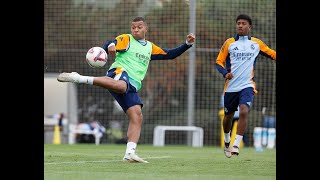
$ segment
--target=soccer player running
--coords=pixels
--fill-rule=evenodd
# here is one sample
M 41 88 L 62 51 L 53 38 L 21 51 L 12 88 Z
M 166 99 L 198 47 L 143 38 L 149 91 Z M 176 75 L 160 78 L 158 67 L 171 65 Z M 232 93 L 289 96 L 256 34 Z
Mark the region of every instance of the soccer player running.
M 127 147 L 124 155 L 123 160 L 127 162 L 139 162 L 148 163 L 148 162 L 136 155 L 136 149 L 140 136 L 143 120 L 142 110 L 143 104 L 137 92 L 142 88 L 142 81 L 146 74 L 150 61 L 155 60 L 165 60 L 174 59 L 179 56 L 191 47 L 195 41 L 195 35 L 191 33 L 187 35 L 185 43 L 173 49 L 169 49 L 161 48 L 146 39 L 145 37 L 148 30 L 148 25 L 143 17 L 135 17 L 131 23 L 131 34 L 122 34 L 116 37 L 113 41 L 108 41 L 101 47 L 106 50 L 108 54 L 115 55 L 115 60 L 106 73 L 106 76 L 98 77 L 80 75 L 76 72 L 66 73 L 61 73 L 57 78 L 58 81 L 63 82 L 81 83 L 98 86 L 107 89 L 119 104 L 128 117 L 129 123 L 127 131 Z
M 254 69 L 257 57 L 260 54 L 276 61 L 276 51 L 270 48 L 259 39 L 249 35 L 252 25 L 252 21 L 251 17 L 245 14 L 239 14 L 236 19 L 236 36 L 226 40 L 221 48 L 216 61 L 216 69 L 222 74 L 225 79 L 224 92 L 224 111 L 225 115 L 223 121 L 224 139 L 225 143 L 224 152 L 225 156 L 229 158 L 233 155 L 239 156 L 240 141 L 242 141 L 245 130 L 247 126 L 248 116 L 251 104 L 257 92 L 254 77 Z M 230 134 L 233 117 L 237 109 L 239 105 L 239 117 L 234 145 L 230 146 Z

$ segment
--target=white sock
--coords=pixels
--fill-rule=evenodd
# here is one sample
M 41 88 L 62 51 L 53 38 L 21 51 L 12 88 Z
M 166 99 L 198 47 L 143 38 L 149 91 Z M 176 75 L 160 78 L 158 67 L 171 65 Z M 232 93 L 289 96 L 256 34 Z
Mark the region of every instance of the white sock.
M 224 141 L 227 143 L 231 142 L 230 141 L 230 130 L 228 133 L 224 133 Z
M 81 75 L 79 79 L 79 83 L 83 83 L 93 85 L 93 81 L 94 77 L 90 76 L 83 76 Z
M 128 142 L 127 144 L 126 155 L 129 153 L 135 153 L 136 148 L 137 144 L 133 142 Z
M 243 138 L 243 136 L 241 135 L 236 134 L 235 140 L 233 146 L 241 147 L 240 146 L 240 144 Z

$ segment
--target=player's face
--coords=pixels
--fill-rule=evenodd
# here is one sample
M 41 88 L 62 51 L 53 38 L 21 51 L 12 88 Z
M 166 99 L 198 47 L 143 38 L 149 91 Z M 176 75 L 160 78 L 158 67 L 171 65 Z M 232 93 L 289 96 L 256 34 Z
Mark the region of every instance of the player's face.
M 131 27 L 131 33 L 136 40 L 144 39 L 145 37 L 145 33 L 147 32 L 147 28 L 146 24 L 142 21 L 138 21 L 136 22 L 132 22 Z
M 248 21 L 243 19 L 239 19 L 236 24 L 236 30 L 238 35 L 243 36 L 247 36 L 249 33 L 251 29 L 251 24 L 250 26 Z

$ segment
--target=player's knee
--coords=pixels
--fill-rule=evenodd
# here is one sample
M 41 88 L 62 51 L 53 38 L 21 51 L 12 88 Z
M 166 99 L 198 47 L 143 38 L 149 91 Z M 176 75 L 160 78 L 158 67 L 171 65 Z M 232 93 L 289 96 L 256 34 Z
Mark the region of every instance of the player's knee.
M 229 121 L 231 121 L 233 118 L 233 114 L 225 114 L 225 119 Z
M 142 124 L 143 119 L 143 115 L 140 107 L 138 106 L 140 105 L 137 105 L 130 107 L 127 112 L 128 115 L 130 120 L 134 123 Z
M 143 117 L 141 109 L 137 107 L 135 107 L 133 114 L 133 115 L 135 118 L 136 119 L 139 121 L 142 121 Z
M 115 83 L 116 88 L 114 89 L 116 89 L 118 93 L 122 94 L 126 92 L 127 88 L 127 83 L 125 81 L 120 80 L 116 81 L 116 85 Z
M 249 111 L 248 109 L 243 109 L 245 110 L 240 111 L 239 116 L 240 117 L 243 119 L 246 119 L 248 117 Z
M 241 104 L 240 107 L 240 116 L 242 114 L 243 115 L 247 115 L 249 113 L 249 109 L 248 105 L 244 104 Z

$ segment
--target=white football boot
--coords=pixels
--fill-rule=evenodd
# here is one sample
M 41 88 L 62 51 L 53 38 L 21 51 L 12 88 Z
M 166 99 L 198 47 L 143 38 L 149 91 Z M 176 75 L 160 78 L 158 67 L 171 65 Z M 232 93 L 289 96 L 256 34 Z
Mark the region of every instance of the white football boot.
M 230 158 L 232 156 L 231 151 L 232 149 L 229 145 L 229 143 L 225 143 L 224 149 L 224 153 L 227 158 Z
M 128 153 L 123 159 L 123 161 L 128 162 L 137 162 L 148 163 L 150 162 L 146 161 L 143 159 L 139 157 L 134 153 Z
M 57 78 L 58 81 L 61 82 L 66 82 L 79 83 L 80 76 L 77 72 L 65 73 L 66 72 L 59 74 L 59 76 Z
M 231 155 L 235 155 L 238 156 L 239 154 L 239 147 L 235 146 L 232 147 Z

